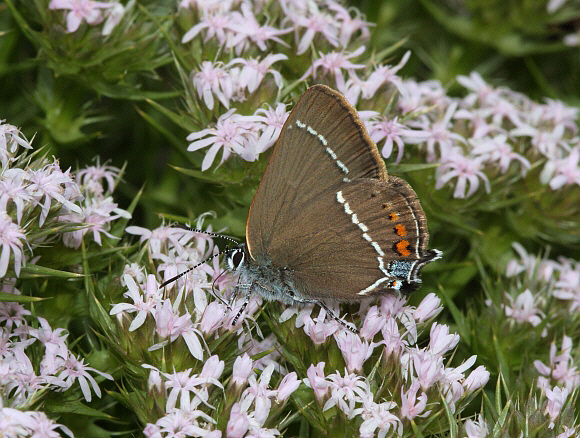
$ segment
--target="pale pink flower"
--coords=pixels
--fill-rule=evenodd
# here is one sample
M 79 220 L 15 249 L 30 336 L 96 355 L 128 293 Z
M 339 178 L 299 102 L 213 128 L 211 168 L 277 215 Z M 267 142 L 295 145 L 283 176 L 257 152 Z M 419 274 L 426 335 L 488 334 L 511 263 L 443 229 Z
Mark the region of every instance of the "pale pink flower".
M 394 66 L 380 65 L 370 74 L 367 80 L 367 85 L 363 93 L 363 98 L 368 99 L 372 98 L 381 86 L 385 84 L 393 84 L 402 95 L 406 90 L 402 84 L 402 79 L 397 74 L 399 70 L 403 68 L 408 61 L 411 55 L 411 51 L 407 51 L 403 56 L 398 64 Z
M 234 403 L 231 409 L 229 418 L 227 426 L 226 436 L 229 438 L 243 438 L 248 430 L 250 426 L 250 422 L 246 411 L 243 411 L 240 403 Z
M 482 156 L 474 157 L 465 156 L 460 147 L 454 147 L 443 157 L 441 166 L 437 168 L 436 175 L 436 184 L 435 188 L 438 190 L 444 187 L 450 181 L 454 178 L 457 178 L 456 186 L 453 195 L 454 198 L 467 198 L 474 194 L 479 187 L 480 180 L 484 182 L 485 188 L 488 193 L 491 191 L 490 182 L 485 174 L 481 169 L 483 164 L 487 158 Z M 466 188 L 469 182 L 469 189 Z
M 417 381 L 421 384 L 421 388 L 425 391 L 432 386 L 443 377 L 444 370 L 443 359 L 441 356 L 436 356 L 427 351 L 416 348 L 412 348 L 401 356 L 401 363 L 403 367 L 409 374 L 414 370 Z
M 219 62 L 213 63 L 210 61 L 202 61 L 200 71 L 193 74 L 193 84 L 197 91 L 199 98 L 202 99 L 211 111 L 214 107 L 214 94 L 225 108 L 229 108 L 229 102 L 234 93 L 234 86 L 232 77 L 228 71 L 224 68 L 223 63 Z
M 319 403 L 325 398 L 328 393 L 329 388 L 329 384 L 324 373 L 325 362 L 319 362 L 316 366 L 312 365 L 308 368 L 307 373 L 308 378 L 304 379 L 304 383 L 308 386 L 313 389 L 315 396 Z
M 39 317 L 38 320 L 41 326 L 37 329 L 29 329 L 29 335 L 33 338 L 37 338 L 45 348 L 45 357 L 49 362 L 53 361 L 57 356 L 65 360 L 69 355 L 68 347 L 66 343 L 66 339 L 68 336 L 68 332 L 62 328 L 57 328 L 53 330 L 46 319 Z M 54 362 L 47 364 L 49 368 L 54 368 Z
M 362 341 L 359 336 L 345 329 L 334 334 L 334 337 L 340 350 L 345 360 L 349 372 L 361 372 L 364 362 L 369 358 L 377 344 Z
M 263 425 L 269 414 L 271 406 L 271 398 L 276 396 L 277 391 L 269 389 L 269 383 L 274 369 L 275 363 L 270 363 L 262 372 L 259 379 L 256 379 L 255 375 L 250 375 L 248 382 L 248 387 L 242 395 L 242 405 L 249 405 L 253 402 L 255 406 L 255 418 L 261 426 Z
M 147 241 L 149 250 L 153 254 L 158 254 L 164 252 L 168 252 L 172 248 L 176 249 L 179 252 L 183 252 L 188 242 L 194 237 L 194 233 L 184 228 L 168 226 L 162 226 L 152 230 L 136 226 L 130 226 L 125 229 L 127 233 L 140 236 L 140 243 L 142 244 Z
M 527 289 L 517 296 L 515 300 L 511 295 L 506 294 L 506 296 L 510 302 L 511 306 L 505 306 L 505 310 L 506 316 L 510 317 L 519 322 L 528 322 L 534 327 L 540 324 L 545 315 L 537 306 L 537 301 L 529 289 Z
M 478 414 L 477 421 L 472 421 L 474 420 L 468 419 L 465 423 L 465 431 L 468 438 L 485 438 L 488 436 L 489 432 L 488 426 L 486 420 L 482 414 Z
M 285 401 L 300 385 L 301 381 L 297 379 L 297 375 L 296 372 L 291 372 L 284 377 L 280 383 L 277 390 L 276 401 L 278 403 Z
M 540 176 L 540 180 L 544 183 L 549 183 L 551 190 L 558 190 L 565 186 L 573 185 L 580 186 L 580 168 L 579 164 L 580 160 L 580 149 L 575 146 L 566 157 L 558 159 L 551 159 L 547 161 Z
M 27 149 L 32 149 L 32 147 L 28 141 L 24 137 L 16 126 L 4 123 L 4 121 L 0 119 L 0 162 L 4 170 L 8 166 L 9 162 L 13 161 L 19 146 L 23 147 Z
M 481 75 L 477 71 L 472 71 L 469 76 L 457 76 L 457 82 L 469 90 L 470 92 L 463 100 L 468 107 L 473 107 L 476 105 L 483 107 L 489 106 L 498 101 L 501 97 L 501 93 L 492 86 L 487 84 Z
M 416 127 L 430 134 L 426 139 L 427 157 L 427 161 L 432 162 L 436 161 L 436 147 L 438 147 L 440 155 L 443 159 L 448 159 L 458 153 L 452 154 L 458 143 L 465 144 L 467 140 L 459 134 L 452 131 L 453 127 L 451 120 L 457 108 L 457 104 L 455 102 L 448 106 L 442 119 L 433 122 L 425 115 L 420 116 L 418 120 L 409 124 L 409 126 Z
M 403 432 L 403 426 L 401 420 L 389 411 L 397 407 L 396 403 L 392 402 L 385 402 L 378 404 L 371 400 L 364 409 L 361 415 L 364 420 L 359 429 L 360 438 L 371 438 L 377 436 L 380 438 L 385 438 L 387 435 L 392 436 L 396 434 L 401 436 Z
M 429 112 L 434 108 L 444 108 L 448 106 L 450 98 L 447 96 L 447 92 L 440 81 L 434 80 L 417 82 L 411 79 L 402 81 L 398 88 L 401 93 L 397 101 L 397 106 L 401 113 L 405 115 L 415 112 Z
M 33 205 L 33 196 L 27 191 L 27 184 L 22 180 L 26 173 L 26 172 L 18 168 L 11 169 L 6 169 L 2 174 L 3 178 L 0 182 L 0 211 L 7 212 L 9 207 L 9 200 L 13 203 L 16 208 L 16 215 L 17 223 L 20 224 L 25 207 Z
M 60 168 L 57 162 L 46 165 L 40 170 L 28 170 L 26 178 L 31 183 L 28 187 L 29 193 L 34 197 L 41 207 L 39 226 L 42 226 L 48 215 L 53 200 L 61 204 L 70 210 L 78 214 L 82 212 L 79 206 L 71 202 L 74 200 L 82 199 L 77 185 L 70 174 L 70 169 L 63 173 Z
M 554 421 L 559 415 L 563 407 L 566 402 L 569 392 L 567 388 L 554 387 L 553 389 L 548 388 L 545 390 L 545 394 L 548 400 L 544 413 L 549 415 L 551 421 L 549 425 L 549 429 L 554 427 Z
M 467 393 L 470 393 L 486 385 L 489 380 L 490 376 L 490 371 L 486 370 L 484 366 L 479 366 L 471 372 L 467 378 L 463 381 L 463 385 Z
M 466 388 L 463 383 L 465 380 L 465 372 L 476 362 L 476 356 L 474 355 L 457 367 L 450 367 L 444 368 L 440 380 L 441 387 L 446 400 L 449 405 L 452 412 L 455 412 L 455 404 L 460 398 L 464 396 Z
M 202 163 L 202 170 L 207 170 L 212 164 L 219 150 L 223 148 L 223 152 L 220 164 L 224 162 L 233 152 L 240 156 L 247 161 L 254 161 L 258 154 L 250 149 L 257 143 L 258 119 L 252 116 L 243 116 L 235 113 L 235 109 L 231 109 L 219 118 L 214 128 L 209 128 L 190 134 L 186 140 L 193 142 L 188 146 L 188 151 L 195 151 L 208 146 L 210 147 Z
M 526 125 L 522 119 L 525 115 L 511 100 L 503 96 L 500 96 L 488 105 L 480 110 L 482 115 L 485 117 L 491 117 L 492 123 L 498 126 L 503 126 L 504 122 L 509 122 L 516 127 Z M 509 133 L 513 135 L 513 130 Z M 512 98 L 517 96 L 513 95 Z
M 0 243 L 2 246 L 2 251 L 0 257 L 0 278 L 4 277 L 6 274 L 10 265 L 11 253 L 13 256 L 13 269 L 17 278 L 20 273 L 21 266 L 25 264 L 25 258 L 23 252 L 23 243 L 26 242 L 26 236 L 21 228 L 10 219 L 11 218 L 4 214 L 0 216 Z
M 119 176 L 121 172 L 119 168 L 113 166 L 96 164 L 95 166 L 88 166 L 80 170 L 76 173 L 76 177 L 79 184 L 82 186 L 94 187 L 94 184 L 103 185 L 103 181 L 105 181 L 107 185 L 107 189 L 105 193 L 112 193 L 115 187 L 115 181 Z
M 144 431 L 145 435 L 152 438 L 172 437 L 173 438 L 195 437 L 216 438 L 221 438 L 221 431 L 209 430 L 206 426 L 201 428 L 200 424 L 216 423 L 211 417 L 200 410 L 191 410 L 175 409 L 159 419 L 155 424 L 148 424 Z
M 580 111 L 577 107 L 569 106 L 562 101 L 545 98 L 546 104 L 542 105 L 536 105 L 533 112 L 537 112 L 537 116 L 534 114 L 531 115 L 532 118 L 544 121 L 548 121 L 556 125 L 563 125 L 574 133 L 578 133 L 578 128 L 577 121 L 580 114 Z
M 225 318 L 226 310 L 225 306 L 221 303 L 217 301 L 213 301 L 206 307 L 203 313 L 202 317 L 200 321 L 200 329 L 203 333 L 208 335 L 213 333 L 222 326 Z
M 574 261 L 562 258 L 561 263 L 557 268 L 560 273 L 558 281 L 556 281 L 552 295 L 558 299 L 571 301 L 570 308 L 571 312 L 577 311 L 580 307 L 580 264 Z
M 137 316 L 134 318 L 129 327 L 129 331 L 133 331 L 140 327 L 145 322 L 147 315 L 152 315 L 156 305 L 160 301 L 161 297 L 155 276 L 151 274 L 147 277 L 147 285 L 143 294 L 140 289 L 130 275 L 124 274 L 123 279 L 128 289 L 123 295 L 132 300 L 134 304 L 126 303 L 119 303 L 114 305 L 110 312 L 111 316 L 120 313 L 132 313 L 137 312 Z
M 225 366 L 225 362 L 216 355 L 214 355 L 209 358 L 206 361 L 199 376 L 200 378 L 215 379 L 215 380 L 219 379 L 223 372 Z
M 371 306 L 367 311 L 364 320 L 363 325 L 360 331 L 360 337 L 367 340 L 371 341 L 378 332 L 382 329 L 385 324 L 385 319 L 379 312 L 378 306 Z
M 200 22 L 195 25 L 183 35 L 181 42 L 186 43 L 195 38 L 201 31 L 205 31 L 205 36 L 204 41 L 206 42 L 215 37 L 221 45 L 225 45 L 231 36 L 231 27 L 234 20 L 232 14 L 219 8 L 211 10 L 207 7 L 201 15 Z
M 336 83 L 338 89 L 343 89 L 345 85 L 345 81 L 342 69 L 353 75 L 355 70 L 365 68 L 365 64 L 354 64 L 349 60 L 360 56 L 365 50 L 365 46 L 360 46 L 358 49 L 351 53 L 345 52 L 331 52 L 321 55 L 320 58 L 316 59 L 299 80 L 302 81 L 311 76 L 315 79 L 319 68 L 321 69 L 324 75 L 330 75 L 334 76 Z
M 370 27 L 375 25 L 375 23 L 365 21 L 364 18 L 358 9 L 354 8 L 346 8 L 334 0 L 329 0 L 327 3 L 329 9 L 333 11 L 335 19 L 340 21 L 339 27 L 340 33 L 338 38 L 339 42 L 342 47 L 347 47 L 354 33 L 360 31 L 360 39 L 368 39 L 370 36 Z M 354 16 L 351 15 L 352 12 Z
M 108 3 L 89 0 L 51 0 L 48 8 L 52 10 L 57 9 L 62 9 L 71 10 L 66 15 L 67 30 L 69 33 L 74 32 L 78 29 L 82 21 L 86 21 L 90 25 L 95 25 L 100 23 L 104 20 L 103 9 L 107 9 L 113 7 L 114 3 Z
M 505 134 L 500 134 L 492 138 L 486 137 L 472 142 L 474 146 L 471 152 L 474 155 L 488 156 L 486 161 L 491 162 L 498 162 L 501 172 L 505 174 L 508 170 L 512 161 L 516 160 L 520 162 L 521 171 L 523 177 L 531 166 L 529 161 L 524 157 L 514 151 Z
M 470 140 L 476 140 L 483 139 L 492 133 L 503 132 L 502 128 L 492 123 L 489 123 L 486 117 L 477 109 L 470 110 L 462 108 L 456 111 L 453 117 L 456 120 L 467 120 L 470 122 L 467 126 L 472 130 L 472 134 L 467 136 Z
M 449 330 L 449 326 L 435 322 L 431 327 L 429 349 L 432 354 L 436 356 L 443 356 L 447 352 L 456 347 L 460 339 L 459 334 L 451 334 Z
M 109 380 L 114 380 L 112 376 L 108 374 L 95 369 L 84 364 L 84 359 L 79 360 L 72 355 L 70 355 L 64 362 L 64 368 L 58 376 L 61 379 L 65 381 L 67 390 L 76 381 L 78 381 L 84 397 L 87 402 L 90 402 L 92 398 L 89 383 L 91 384 L 93 390 L 98 397 L 101 397 L 101 391 L 94 377 L 89 374 L 89 371 L 96 373 Z
M 321 34 L 331 45 L 336 47 L 339 45 L 338 40 L 338 31 L 339 25 L 331 15 L 321 12 L 313 5 L 311 9 L 307 15 L 302 15 L 294 13 L 288 10 L 286 14 L 293 22 L 296 29 L 301 28 L 305 28 L 306 30 L 300 39 L 297 49 L 297 55 L 301 55 L 307 51 L 317 34 Z
M 557 347 L 553 341 L 550 348 L 550 365 L 548 366 L 538 360 L 534 361 L 534 365 L 536 369 L 541 375 L 555 379 L 559 384 L 563 384 L 568 390 L 572 391 L 580 386 L 580 373 L 574 363 L 574 359 L 571 355 L 572 346 L 572 339 L 564 335 L 562 343 L 561 353 L 557 355 Z
M 242 356 L 238 356 L 234 362 L 233 366 L 232 377 L 232 382 L 237 386 L 241 386 L 247 383 L 249 378 L 252 373 L 253 367 L 253 362 L 246 352 Z
M 394 144 L 397 144 L 398 152 L 395 164 L 399 163 L 403 156 L 405 144 L 416 144 L 425 142 L 431 135 L 429 132 L 421 130 L 413 130 L 398 121 L 398 117 L 391 119 L 381 116 L 380 120 L 372 122 L 371 126 L 369 130 L 369 134 L 373 140 L 377 144 L 384 139 L 385 142 L 380 152 L 384 158 L 389 158 L 393 151 Z
M 400 332 L 399 327 L 395 318 L 391 317 L 387 317 L 383 327 L 382 326 L 381 332 L 384 340 L 382 342 L 385 346 L 385 353 L 387 358 L 392 354 L 398 357 L 404 350 L 408 343 L 406 340 L 404 340 Z
M 233 47 L 238 55 L 247 49 L 257 46 L 260 50 L 264 52 L 268 50 L 267 41 L 273 41 L 286 47 L 290 46 L 278 36 L 291 32 L 293 28 L 281 29 L 267 25 L 261 25 L 256 18 L 249 3 L 245 2 L 241 4 L 241 13 L 234 13 L 234 18 L 228 28 L 238 33 L 230 38 L 228 42 L 228 47 Z
M 4 325 L 5 330 L 12 331 L 13 327 L 27 327 L 27 322 L 25 316 L 31 315 L 31 312 L 24 307 L 20 304 L 15 302 L 5 301 L 7 302 L 0 302 L 0 323 Z
M 427 395 L 423 392 L 417 399 L 417 393 L 420 388 L 420 383 L 414 380 L 406 393 L 403 387 L 401 387 L 401 416 L 410 420 L 416 417 L 426 417 L 431 411 L 424 412 L 428 400 Z
M 560 267 L 556 262 L 549 260 L 539 260 L 538 256 L 528 254 L 524 247 L 515 241 L 512 246 L 517 254 L 520 256 L 521 262 L 515 259 L 510 260 L 507 265 L 506 274 L 509 278 L 520 274 L 525 271 L 531 279 L 536 274 L 540 280 L 548 282 L 553 278 L 555 269 L 559 271 Z
M 247 88 L 250 93 L 255 92 L 267 74 L 271 74 L 276 84 L 280 89 L 283 85 L 283 79 L 279 71 L 272 68 L 271 67 L 273 63 L 289 59 L 285 54 L 269 54 L 261 60 L 250 58 L 234 58 L 227 66 L 239 65 L 243 65 L 239 77 L 239 85 L 244 88 Z
M 565 128 L 563 124 L 557 125 L 552 129 L 550 130 L 539 129 L 530 125 L 521 124 L 510 131 L 510 135 L 516 137 L 529 137 L 532 145 L 547 158 L 555 160 L 561 158 L 562 154 L 570 150 L 569 142 L 564 138 L 565 132 Z
M 356 403 L 362 402 L 368 399 L 368 396 L 371 391 L 369 385 L 363 376 L 352 374 L 348 374 L 346 369 L 342 377 L 338 371 L 327 376 L 328 386 L 330 390 L 330 397 L 326 402 L 323 408 L 323 412 L 335 406 L 336 406 L 350 418 L 354 414 Z
M 568 438 L 572 436 L 575 436 L 576 428 L 569 428 L 568 426 L 564 425 L 562 425 L 564 432 L 563 432 L 555 437 L 558 438 Z
M 414 317 L 418 323 L 421 323 L 427 321 L 440 313 L 444 309 L 441 305 L 441 299 L 437 295 L 433 293 L 429 293 L 421 302 L 417 307 L 414 312 Z
M 325 342 L 327 338 L 337 332 L 340 328 L 340 324 L 334 319 L 326 320 L 326 310 L 321 307 L 318 316 L 313 319 L 306 315 L 304 318 L 304 331 L 312 340 L 316 344 L 321 344 Z
M 262 153 L 270 147 L 276 142 L 285 123 L 290 113 L 286 109 L 286 105 L 278 102 L 275 108 L 260 108 L 254 113 L 254 117 L 258 120 L 265 126 L 255 147 L 255 148 L 258 153 Z
M 132 7 L 133 3 L 132 1 L 127 4 L 127 8 L 120 3 L 114 3 L 112 8 L 109 9 L 106 13 L 106 19 L 101 32 L 102 36 L 107 36 L 111 34 L 115 27 L 120 23 L 128 8 Z

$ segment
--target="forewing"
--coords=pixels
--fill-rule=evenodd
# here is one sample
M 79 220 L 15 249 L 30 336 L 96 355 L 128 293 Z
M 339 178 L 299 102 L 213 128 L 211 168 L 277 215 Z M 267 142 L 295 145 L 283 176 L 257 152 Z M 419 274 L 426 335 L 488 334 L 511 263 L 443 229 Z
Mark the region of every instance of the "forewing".
M 316 85 L 306 91 L 295 106 L 283 128 L 253 201 L 247 223 L 246 236 L 249 252 L 253 259 L 260 260 L 270 252 L 272 241 L 279 232 L 288 232 L 305 206 L 315 203 L 321 195 L 328 192 L 331 188 L 341 186 L 357 178 L 386 179 L 387 174 L 384 163 L 358 116 L 356 111 L 341 94 L 323 85 Z M 301 247 L 294 247 L 294 251 L 301 251 Z

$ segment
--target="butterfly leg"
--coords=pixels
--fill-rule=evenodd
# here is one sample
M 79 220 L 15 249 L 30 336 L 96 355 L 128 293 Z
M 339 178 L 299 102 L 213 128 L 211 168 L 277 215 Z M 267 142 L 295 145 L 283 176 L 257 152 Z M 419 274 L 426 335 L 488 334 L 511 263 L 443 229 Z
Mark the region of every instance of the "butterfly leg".
M 317 300 L 306 299 L 297 297 L 296 295 L 292 294 L 292 299 L 296 302 L 300 304 L 308 304 L 312 303 L 317 304 L 326 311 L 329 316 L 339 323 L 344 327 L 355 334 L 358 334 L 358 329 L 351 324 L 341 318 L 334 313 L 324 302 Z

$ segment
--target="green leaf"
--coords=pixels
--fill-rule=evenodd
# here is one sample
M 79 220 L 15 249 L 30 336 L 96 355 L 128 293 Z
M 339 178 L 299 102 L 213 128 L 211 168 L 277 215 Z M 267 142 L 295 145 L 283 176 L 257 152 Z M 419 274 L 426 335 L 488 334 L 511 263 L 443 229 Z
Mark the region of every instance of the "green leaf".
M 33 264 L 22 267 L 21 272 L 20 278 L 28 278 L 51 277 L 62 278 L 66 279 L 77 278 L 83 278 L 85 274 L 81 274 L 72 272 L 63 271 L 46 267 L 39 265 L 31 265 Z

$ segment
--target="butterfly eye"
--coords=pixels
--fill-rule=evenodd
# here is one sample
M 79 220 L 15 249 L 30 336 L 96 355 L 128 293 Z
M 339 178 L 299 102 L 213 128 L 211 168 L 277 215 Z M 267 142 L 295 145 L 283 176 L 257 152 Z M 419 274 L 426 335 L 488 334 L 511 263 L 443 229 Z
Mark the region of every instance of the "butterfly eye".
M 236 250 L 231 256 L 228 261 L 231 270 L 237 270 L 242 263 L 243 263 L 244 257 L 244 252 L 241 250 Z

